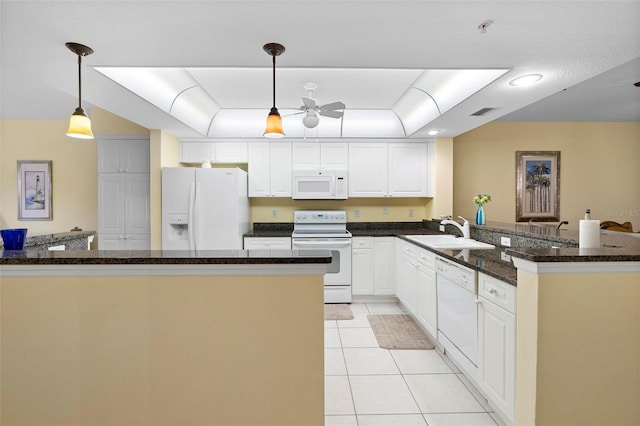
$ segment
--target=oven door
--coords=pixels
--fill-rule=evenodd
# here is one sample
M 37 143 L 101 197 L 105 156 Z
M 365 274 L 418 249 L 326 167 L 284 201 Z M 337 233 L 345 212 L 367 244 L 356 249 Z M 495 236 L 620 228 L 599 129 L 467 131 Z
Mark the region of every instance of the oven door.
M 351 238 L 312 238 L 292 238 L 292 250 L 312 249 L 319 250 L 331 250 L 333 257 L 332 263 L 330 269 L 338 272 L 329 272 L 325 274 L 324 281 L 325 286 L 351 286 Z

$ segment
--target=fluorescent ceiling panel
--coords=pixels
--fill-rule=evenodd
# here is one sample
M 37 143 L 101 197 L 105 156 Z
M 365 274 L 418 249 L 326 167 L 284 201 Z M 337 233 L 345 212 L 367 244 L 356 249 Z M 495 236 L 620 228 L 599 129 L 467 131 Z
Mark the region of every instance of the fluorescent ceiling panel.
M 509 69 L 476 69 L 472 70 L 467 69 L 463 70 L 426 70 L 421 76 L 412 86 L 425 92 L 431 95 L 437 104 L 441 114 L 446 112 L 484 87 L 507 72 Z
M 197 85 L 193 79 L 184 69 L 178 68 L 142 68 L 120 67 L 95 67 L 97 71 L 169 114 L 172 105 L 178 95 L 183 91 Z
M 210 126 L 213 118 L 220 108 L 212 98 L 200 87 L 192 87 L 179 94 L 171 107 L 170 114 L 177 119 L 181 121 L 202 135 L 207 135 Z
M 436 104 L 430 95 L 419 89 L 410 88 L 399 100 L 392 109 L 402 122 L 407 136 L 411 135 L 439 116 L 440 112 Z
M 398 118 L 394 112 L 390 110 L 345 110 L 342 137 L 368 137 L 372 138 L 383 137 L 405 137 L 404 129 Z

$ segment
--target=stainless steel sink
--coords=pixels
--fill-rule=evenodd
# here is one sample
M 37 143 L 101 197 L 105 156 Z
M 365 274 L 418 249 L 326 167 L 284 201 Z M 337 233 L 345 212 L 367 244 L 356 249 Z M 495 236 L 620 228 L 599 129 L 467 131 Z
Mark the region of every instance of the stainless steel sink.
M 452 235 L 407 235 L 406 238 L 428 247 L 436 249 L 492 249 L 496 247 L 490 244 L 470 239 L 459 238 Z

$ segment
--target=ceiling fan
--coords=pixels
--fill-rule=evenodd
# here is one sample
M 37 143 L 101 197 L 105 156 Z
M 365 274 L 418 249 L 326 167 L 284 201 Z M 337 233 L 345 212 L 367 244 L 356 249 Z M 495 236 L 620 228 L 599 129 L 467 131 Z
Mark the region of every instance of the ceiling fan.
M 317 83 L 311 82 L 304 83 L 304 88 L 307 92 L 308 96 L 302 96 L 303 105 L 298 108 L 303 111 L 289 115 L 305 114 L 302 120 L 304 126 L 308 128 L 315 128 L 319 123 L 319 115 L 334 118 L 340 118 L 344 115 L 344 110 L 346 106 L 343 102 L 333 102 L 328 104 L 320 105 L 317 104 L 317 100 L 312 97 L 314 92 L 317 87 Z

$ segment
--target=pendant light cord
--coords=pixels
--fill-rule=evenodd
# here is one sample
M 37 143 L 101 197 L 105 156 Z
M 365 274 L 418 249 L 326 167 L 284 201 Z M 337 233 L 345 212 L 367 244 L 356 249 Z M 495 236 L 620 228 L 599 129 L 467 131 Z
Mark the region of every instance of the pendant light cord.
M 82 55 L 78 55 L 78 69 L 79 79 L 78 77 L 79 85 L 79 108 L 82 108 L 82 101 L 81 103 L 82 93 L 81 74 L 81 67 L 82 59 Z
M 273 107 L 275 110 L 276 106 L 275 98 L 276 96 L 276 70 L 275 72 L 276 64 L 276 59 L 275 55 L 272 56 L 273 68 Z

